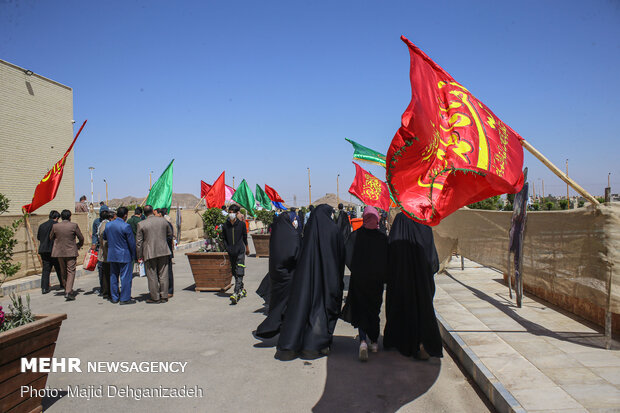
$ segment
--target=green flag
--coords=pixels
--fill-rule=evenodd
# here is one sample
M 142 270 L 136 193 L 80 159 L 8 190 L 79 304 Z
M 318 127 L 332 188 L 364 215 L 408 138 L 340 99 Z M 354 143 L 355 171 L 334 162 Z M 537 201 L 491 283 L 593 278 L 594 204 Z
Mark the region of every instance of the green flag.
M 249 186 L 244 178 L 237 188 L 231 199 L 243 207 L 253 216 L 255 216 L 255 211 L 254 213 L 255 205 L 255 199 L 253 194 Z
M 349 139 L 345 138 L 347 141 L 353 145 L 354 151 L 353 158 L 360 161 L 363 161 L 383 166 L 384 168 L 386 165 L 386 157 L 385 155 L 366 147 L 355 142 Z
M 169 212 L 172 203 L 173 181 L 173 166 L 174 158 L 159 178 L 152 186 L 146 201 L 146 205 L 151 205 L 154 209 L 159 208 L 167 208 Z
M 256 198 L 257 200 L 264 209 L 268 210 L 272 210 L 272 204 L 270 199 L 260 186 L 257 183 L 256 188 Z

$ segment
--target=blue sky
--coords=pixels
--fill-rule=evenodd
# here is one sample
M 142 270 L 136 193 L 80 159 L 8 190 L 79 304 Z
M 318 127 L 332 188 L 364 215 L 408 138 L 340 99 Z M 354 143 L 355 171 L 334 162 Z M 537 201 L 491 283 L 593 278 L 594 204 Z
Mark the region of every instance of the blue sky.
M 95 166 L 95 199 L 105 196 L 104 177 L 110 184 L 110 198 L 129 195 L 146 196 L 149 171 L 158 176 L 171 159 L 175 158 L 174 191 L 199 194 L 199 179 L 211 182 L 225 169 L 228 185 L 245 178 L 251 186 L 265 183 L 277 189 L 287 202 L 308 203 L 307 168 L 311 170 L 313 200 L 336 189 L 336 176 L 340 173 L 340 193 L 343 197 L 353 179 L 352 150 L 345 137 L 386 153 L 410 97 L 408 48 L 398 39 L 403 33 L 507 123 L 561 168 L 569 158 L 569 174 L 594 195 L 601 195 L 611 171 L 612 192 L 620 192 L 619 132 L 615 124 L 620 117 L 620 1 L 460 1 L 456 2 L 296 1 L 266 2 L 182 1 L 64 1 L 4 0 L 0 2 L 0 58 L 73 87 L 76 129 L 86 117 L 89 123 L 75 146 L 75 195 L 90 194 L 89 166 Z M 524 160 L 538 191 L 543 178 L 546 193 L 565 194 L 566 185 L 528 154 Z M 384 179 L 383 168 L 363 166 Z

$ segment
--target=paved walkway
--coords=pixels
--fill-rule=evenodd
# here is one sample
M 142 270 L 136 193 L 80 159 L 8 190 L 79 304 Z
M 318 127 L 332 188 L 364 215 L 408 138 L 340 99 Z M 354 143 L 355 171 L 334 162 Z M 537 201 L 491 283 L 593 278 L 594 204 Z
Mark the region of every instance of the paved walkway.
M 514 299 L 509 299 L 509 293 L 500 273 L 466 260 L 465 270 L 461 270 L 460 260 L 452 259 L 447 274 L 436 275 L 437 292 L 435 299 L 435 307 L 448 331 L 463 340 L 460 345 L 482 368 L 481 374 L 486 374 L 500 390 L 504 389 L 508 398 L 514 397 L 513 407 L 536 412 L 620 412 L 620 344 L 614 341 L 613 350 L 606 350 L 602 329 L 542 301 L 524 297 L 522 308 L 517 308 Z
M 77 279 L 75 287 L 82 290 L 75 302 L 66 302 L 60 293 L 41 296 L 39 290 L 30 290 L 34 313 L 67 313 L 56 347 L 55 357 L 79 357 L 84 365 L 90 361 L 180 361 L 188 363 L 184 373 L 50 373 L 47 385 L 64 391 L 59 398 L 47 398 L 43 404 L 48 412 L 101 412 L 120 411 L 143 412 L 240 412 L 485 412 L 489 409 L 475 387 L 449 355 L 426 362 L 414 361 L 395 352 L 373 353 L 367 363 L 358 362 L 354 328 L 340 320 L 337 325 L 332 354 L 326 358 L 284 362 L 274 359 L 274 342 L 260 342 L 251 333 L 264 318 L 262 301 L 254 292 L 267 271 L 268 258 L 248 258 L 246 284 L 249 295 L 236 306 L 230 306 L 227 295 L 193 292 L 193 280 L 186 257 L 180 253 L 175 260 L 175 296 L 166 304 L 149 305 L 143 302 L 127 306 L 113 305 L 90 292 L 99 283 L 94 273 Z M 128 398 L 95 398 L 89 401 L 67 395 L 65 388 L 76 385 L 93 387 L 115 385 L 119 387 L 198 386 L 204 390 L 203 398 L 158 399 L 144 398 L 139 401 Z M 147 287 L 145 278 L 134 278 L 133 296 L 144 300 Z M 0 305 L 7 306 L 8 297 L 0 298 Z

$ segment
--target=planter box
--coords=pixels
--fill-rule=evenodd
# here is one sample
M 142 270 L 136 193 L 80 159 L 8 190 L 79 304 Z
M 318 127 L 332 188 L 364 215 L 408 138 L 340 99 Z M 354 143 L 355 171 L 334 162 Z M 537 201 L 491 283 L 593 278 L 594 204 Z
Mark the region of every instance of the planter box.
M 223 252 L 191 252 L 185 254 L 188 258 L 196 286 L 195 291 L 219 291 L 223 292 L 229 289 L 232 285 L 232 276 L 230 260 L 227 253 Z
M 21 386 L 31 386 L 35 389 L 44 389 L 46 384 L 48 373 L 35 372 L 21 373 L 21 358 L 45 357 L 49 358 L 53 357 L 56 342 L 62 322 L 68 316 L 65 314 L 35 315 L 35 321 L 26 325 L 0 333 L 0 412 L 42 412 L 41 397 L 21 396 Z
M 269 257 L 269 252 L 270 234 L 252 234 L 252 239 L 255 249 L 256 253 L 256 257 Z

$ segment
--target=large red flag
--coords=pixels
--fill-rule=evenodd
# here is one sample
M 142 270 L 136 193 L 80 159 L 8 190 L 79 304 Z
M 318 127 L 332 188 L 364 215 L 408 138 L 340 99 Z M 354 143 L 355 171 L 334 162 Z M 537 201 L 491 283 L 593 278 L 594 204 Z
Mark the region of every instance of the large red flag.
M 348 192 L 355 196 L 367 205 L 380 208 L 384 210 L 389 210 L 390 204 L 390 196 L 388 188 L 386 184 L 359 166 L 357 163 L 353 162 L 356 168 L 356 176 Z
M 207 194 L 212 185 L 210 185 L 205 182 L 201 180 L 201 191 L 200 193 L 201 199 L 206 197 Z
M 206 204 L 208 208 L 219 208 L 225 204 L 225 171 L 223 171 L 216 181 L 213 184 L 209 190 L 206 196 Z
M 272 188 L 265 184 L 265 193 L 267 194 L 271 201 L 276 202 L 284 203 L 285 202 L 280 196 L 275 189 Z
M 428 225 L 436 225 L 446 216 L 463 206 L 495 195 L 518 192 L 523 184 L 523 150 L 520 144 L 521 137 L 507 125 L 502 122 L 494 113 L 407 39 L 402 35 L 402 40 L 408 45 L 411 59 L 410 78 L 412 89 L 412 100 L 402 116 L 402 125 L 393 138 L 387 156 L 386 177 L 393 195 L 402 210 L 411 218 Z
M 76 135 L 71 144 L 61 159 L 53 165 L 53 166 L 45 175 L 41 180 L 35 189 L 32 201 L 30 204 L 22 206 L 23 213 L 31 213 L 54 199 L 56 195 L 63 176 L 66 159 L 70 153 L 76 141 L 87 121 L 85 120 Z

